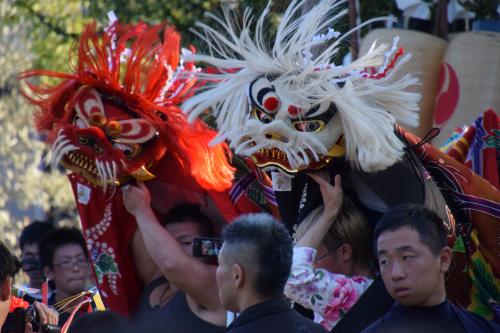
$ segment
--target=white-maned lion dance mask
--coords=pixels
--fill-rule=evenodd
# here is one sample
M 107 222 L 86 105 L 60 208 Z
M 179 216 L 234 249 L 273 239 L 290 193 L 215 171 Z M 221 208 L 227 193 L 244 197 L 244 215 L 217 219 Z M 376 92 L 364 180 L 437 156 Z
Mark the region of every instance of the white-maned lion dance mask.
M 335 156 L 344 155 L 353 166 L 369 172 L 384 169 L 398 161 L 404 153 L 403 144 L 394 133 L 394 123 L 398 121 L 414 126 L 418 124 L 418 108 L 419 94 L 404 90 L 418 81 L 410 75 L 394 77 L 401 65 L 410 59 L 410 55 L 402 56 L 402 49 L 397 49 L 397 37 L 392 46 L 373 44 L 369 52 L 346 66 L 337 66 L 332 62 L 347 36 L 374 20 L 368 21 L 343 35 L 330 27 L 348 11 L 338 9 L 346 1 L 324 0 L 301 16 L 301 6 L 306 1 L 292 1 L 281 20 L 272 42 L 266 24 L 270 6 L 255 20 L 250 9 L 245 10 L 242 24 L 236 23 L 236 15 L 225 7 L 223 19 L 210 15 L 220 29 L 199 22 L 197 35 L 207 43 L 208 54 L 194 54 L 191 60 L 202 62 L 215 69 L 197 73 L 207 83 L 202 90 L 182 106 L 192 121 L 209 108 L 213 109 L 219 131 L 217 140 L 228 140 L 236 154 L 252 158 L 259 168 L 274 167 L 291 174 L 308 169 L 318 169 L 326 165 Z M 322 46 L 317 55 L 311 53 Z

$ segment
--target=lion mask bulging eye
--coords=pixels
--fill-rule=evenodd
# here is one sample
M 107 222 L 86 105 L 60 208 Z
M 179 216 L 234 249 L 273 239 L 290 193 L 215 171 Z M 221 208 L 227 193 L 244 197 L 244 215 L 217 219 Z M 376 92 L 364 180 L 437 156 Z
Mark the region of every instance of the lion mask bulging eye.
M 268 79 L 264 77 L 260 77 L 252 82 L 249 87 L 249 95 L 252 106 L 257 108 L 268 114 L 273 114 L 277 113 L 280 109 L 281 105 L 281 101 L 279 97 L 276 92 L 275 88 Z
M 322 130 L 325 128 L 325 124 L 323 121 L 319 120 L 312 120 L 308 121 L 298 121 L 293 123 L 294 127 L 297 131 L 304 132 L 317 132 Z
M 140 154 L 141 150 L 142 150 L 140 145 L 136 144 L 126 144 L 118 142 L 114 142 L 116 143 L 113 143 L 113 147 L 122 151 L 127 158 L 130 159 L 135 157 Z
M 254 108 L 253 113 L 254 118 L 258 119 L 261 122 L 265 124 L 267 124 L 271 123 L 274 119 L 275 118 L 271 115 L 265 113 L 257 108 Z

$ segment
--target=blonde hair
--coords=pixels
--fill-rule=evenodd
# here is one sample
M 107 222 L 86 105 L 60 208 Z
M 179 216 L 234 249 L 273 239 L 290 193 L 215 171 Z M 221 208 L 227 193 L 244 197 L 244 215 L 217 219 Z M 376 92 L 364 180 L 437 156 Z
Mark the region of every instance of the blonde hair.
M 322 242 L 329 251 L 335 251 L 338 246 L 345 243 L 349 244 L 352 249 L 354 263 L 359 264 L 366 264 L 371 268 L 373 264 L 372 237 L 372 231 L 368 222 L 363 213 L 359 210 L 351 199 L 344 197 L 343 204 L 340 212 L 325 235 Z M 305 233 L 319 218 L 325 206 L 321 205 L 310 213 L 301 223 L 297 228 L 294 237 L 297 241 L 301 239 Z

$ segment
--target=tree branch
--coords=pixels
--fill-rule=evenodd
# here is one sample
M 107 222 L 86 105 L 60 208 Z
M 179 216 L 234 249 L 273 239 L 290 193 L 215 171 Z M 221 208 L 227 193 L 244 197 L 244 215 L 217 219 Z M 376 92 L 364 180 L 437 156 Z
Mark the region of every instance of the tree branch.
M 65 39 L 70 39 L 77 40 L 79 36 L 78 34 L 70 33 L 69 33 L 59 26 L 50 21 L 48 17 L 41 13 L 37 12 L 30 6 L 25 2 L 21 1 L 22 2 L 18 2 L 21 6 L 25 8 L 30 14 L 34 16 L 44 25 L 51 30 Z

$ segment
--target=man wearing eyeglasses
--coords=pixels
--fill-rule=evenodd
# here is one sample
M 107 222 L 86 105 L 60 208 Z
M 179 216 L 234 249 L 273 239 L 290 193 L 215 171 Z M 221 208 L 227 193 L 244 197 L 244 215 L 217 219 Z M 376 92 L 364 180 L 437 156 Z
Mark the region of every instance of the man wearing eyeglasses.
M 212 262 L 193 257 L 193 239 L 199 237 L 212 237 L 214 232 L 212 222 L 200 209 L 198 205 L 183 203 L 177 204 L 159 221 L 151 207 L 151 199 L 149 191 L 143 183 L 139 182 L 136 186 L 122 187 L 124 204 L 129 213 L 135 216 L 140 234 L 134 241 L 133 248 L 134 261 L 140 276 L 146 284 L 135 317 L 140 329 L 146 332 L 175 332 L 217 333 L 225 331 L 226 313 L 218 298 L 218 290 L 215 277 L 216 266 Z
M 53 293 L 49 300 L 49 304 L 57 308 L 60 312 L 59 325 L 62 326 L 68 318 L 71 313 L 71 309 L 78 304 L 81 299 L 77 298 L 73 300 L 63 307 L 62 303 L 66 300 L 85 291 L 89 278 L 90 268 L 88 255 L 85 249 L 85 242 L 82 233 L 77 228 L 70 228 L 63 227 L 54 230 L 47 234 L 42 240 L 40 244 L 40 253 L 44 273 L 48 280 L 53 283 Z

